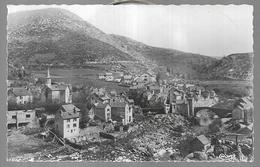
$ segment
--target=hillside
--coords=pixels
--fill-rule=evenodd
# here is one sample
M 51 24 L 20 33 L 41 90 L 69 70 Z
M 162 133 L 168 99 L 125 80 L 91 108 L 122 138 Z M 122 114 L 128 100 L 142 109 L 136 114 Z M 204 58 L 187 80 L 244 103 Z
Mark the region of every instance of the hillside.
M 166 67 L 170 73 L 181 73 L 196 77 L 200 74 L 201 69 L 214 63 L 217 59 L 192 53 L 187 53 L 171 49 L 152 47 L 126 37 L 115 35 L 110 35 L 103 32 L 89 23 L 85 21 L 76 15 L 64 9 L 52 8 L 47 9 L 43 9 L 13 13 L 8 15 L 8 24 L 7 28 L 8 32 L 8 60 L 13 63 L 31 64 L 52 63 L 81 64 L 90 61 L 103 61 L 118 60 L 137 61 L 145 67 L 156 67 L 157 65 Z
M 253 53 L 238 53 L 236 54 L 232 54 L 222 58 L 207 68 L 205 68 L 201 71 L 204 73 L 211 79 L 225 79 L 244 80 L 252 80 L 253 78 Z
M 80 18 L 76 15 L 66 10 L 50 8 L 51 9 L 45 9 L 8 14 L 8 57 L 15 62 L 20 62 L 22 63 L 31 62 L 35 63 L 37 55 L 44 55 L 46 60 L 50 62 L 56 61 L 60 61 L 68 63 L 74 63 L 76 56 L 78 62 L 81 62 L 97 60 L 101 60 L 105 58 L 110 58 L 122 60 L 131 60 L 131 58 L 125 53 L 117 49 L 113 46 L 98 39 L 103 38 L 106 34 Z
M 152 62 L 156 62 L 159 66 L 163 66 L 167 68 L 170 73 L 174 74 L 179 73 L 183 73 L 187 75 L 195 77 L 199 77 L 200 73 L 200 71 L 204 68 L 206 68 L 217 61 L 217 59 L 210 57 L 197 54 L 189 53 L 171 49 L 160 48 L 156 47 L 149 46 L 137 41 L 133 40 L 129 38 L 117 35 L 111 35 L 121 45 L 125 47 L 129 54 L 130 53 L 136 52 L 141 55 L 142 55 L 144 60 L 148 59 Z

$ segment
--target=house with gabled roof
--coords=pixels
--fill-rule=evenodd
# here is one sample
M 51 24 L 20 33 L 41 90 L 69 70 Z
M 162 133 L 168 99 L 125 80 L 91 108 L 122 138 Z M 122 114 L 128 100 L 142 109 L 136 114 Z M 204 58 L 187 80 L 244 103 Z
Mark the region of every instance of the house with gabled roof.
M 93 118 L 95 117 L 103 122 L 107 122 L 111 120 L 111 105 L 110 107 L 109 103 L 104 103 L 106 104 L 100 103 L 96 104 L 98 105 L 93 105 L 89 112 L 90 117 Z
M 123 124 L 124 125 L 128 124 L 132 122 L 133 122 L 133 106 L 130 104 L 126 102 L 122 102 L 118 101 L 112 102 L 112 101 L 109 103 L 98 103 L 97 105 L 93 105 L 89 112 L 89 116 L 90 118 L 94 118 L 94 117 L 102 121 L 102 122 L 115 121 Z
M 116 121 L 122 123 L 124 125 L 126 125 L 132 122 L 133 122 L 133 109 L 132 105 L 128 104 L 130 103 L 124 102 L 111 102 L 111 117 L 113 121 Z
M 140 75 L 135 78 L 134 77 L 134 82 L 136 82 L 138 84 L 149 83 L 156 82 L 156 76 L 150 74 L 146 72 Z
M 33 96 L 29 89 L 28 89 L 24 87 L 16 87 L 14 88 L 10 88 L 8 91 L 8 102 L 12 102 L 19 105 L 22 104 L 22 105 L 24 104 L 31 103 L 33 100 Z
M 210 147 L 211 143 L 209 139 L 205 136 L 204 135 L 200 135 L 198 136 L 193 140 L 191 142 L 191 148 L 192 152 L 197 151 L 205 151 Z
M 62 105 L 56 113 L 55 118 L 55 131 L 60 137 L 65 138 L 71 138 L 75 137 L 79 135 L 79 115 L 80 109 L 75 106 L 72 104 L 65 104 L 67 105 Z
M 127 84 L 131 84 L 132 82 L 132 77 L 133 79 L 132 75 L 124 75 L 121 81 L 123 83 Z

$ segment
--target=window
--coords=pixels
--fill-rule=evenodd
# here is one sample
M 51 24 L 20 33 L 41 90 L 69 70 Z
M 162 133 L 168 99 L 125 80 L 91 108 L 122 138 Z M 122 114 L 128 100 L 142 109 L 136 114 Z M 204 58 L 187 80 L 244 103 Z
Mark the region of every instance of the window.
M 68 119 L 67 122 L 70 122 L 70 119 Z
M 22 99 L 22 96 L 19 96 L 20 99 Z
M 75 124 L 74 122 L 73 127 L 77 127 L 76 122 Z
M 131 122 L 131 116 L 129 116 L 129 122 Z
M 18 116 L 14 115 L 13 114 L 12 119 L 17 119 L 17 117 Z
M 71 133 L 73 133 L 73 130 L 71 130 Z
M 111 117 L 110 113 L 107 113 L 107 121 L 111 119 Z
M 30 114 L 26 114 L 26 118 L 30 118 Z
M 67 128 L 70 128 L 70 126 L 71 125 L 67 124 Z
M 77 120 L 77 118 L 74 118 L 73 121 L 76 122 Z

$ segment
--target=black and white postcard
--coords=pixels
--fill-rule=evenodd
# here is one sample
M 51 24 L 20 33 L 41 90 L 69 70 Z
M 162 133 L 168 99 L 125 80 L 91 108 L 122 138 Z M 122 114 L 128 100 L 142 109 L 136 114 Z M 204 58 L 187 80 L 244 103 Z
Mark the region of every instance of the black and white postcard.
M 253 162 L 254 139 L 253 74 L 253 6 L 249 5 L 155 5 L 130 4 L 126 5 L 7 5 L 7 64 L 8 62 L 6 124 L 8 161 L 28 162 L 83 161 L 140 162 L 147 161 L 198 162 Z

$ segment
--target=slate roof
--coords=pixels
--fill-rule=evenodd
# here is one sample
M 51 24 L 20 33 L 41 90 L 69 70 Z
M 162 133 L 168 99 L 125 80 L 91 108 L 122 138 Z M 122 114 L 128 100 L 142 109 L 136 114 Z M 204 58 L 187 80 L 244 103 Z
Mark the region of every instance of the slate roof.
M 61 117 L 64 119 L 78 118 L 79 116 L 79 111 L 81 110 L 72 104 L 65 104 L 67 105 L 62 105 L 61 108 L 62 113 L 61 111 Z
M 205 135 L 201 135 L 196 137 L 202 144 L 206 145 L 210 143 L 210 142 L 207 137 L 203 136 Z
M 99 108 L 104 108 L 108 105 L 110 104 L 105 103 L 107 104 L 100 103 L 99 102 L 97 106 L 94 107 Z
M 111 104 L 111 108 L 112 107 L 124 108 L 126 104 L 125 102 L 112 102 Z
M 16 88 L 12 88 L 12 91 L 15 96 L 32 96 L 31 92 L 26 89 L 23 87 L 18 87 Z
M 69 85 L 61 84 L 63 85 L 53 84 L 49 86 L 46 86 L 53 91 L 65 91 L 68 86 Z

